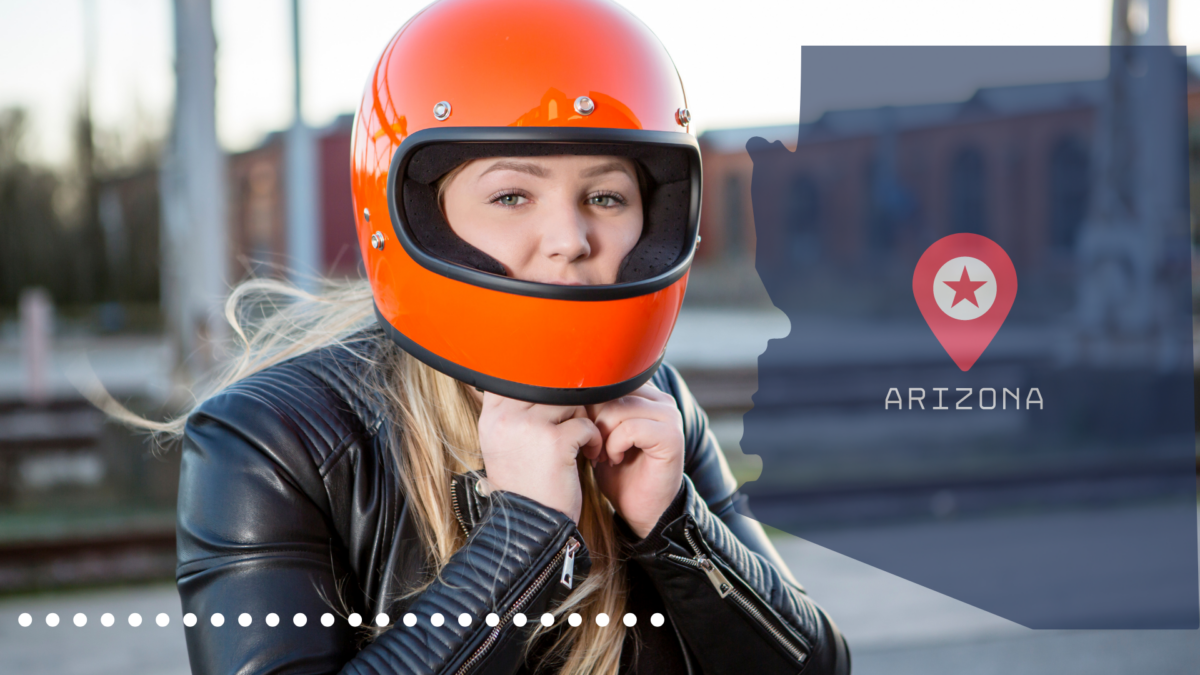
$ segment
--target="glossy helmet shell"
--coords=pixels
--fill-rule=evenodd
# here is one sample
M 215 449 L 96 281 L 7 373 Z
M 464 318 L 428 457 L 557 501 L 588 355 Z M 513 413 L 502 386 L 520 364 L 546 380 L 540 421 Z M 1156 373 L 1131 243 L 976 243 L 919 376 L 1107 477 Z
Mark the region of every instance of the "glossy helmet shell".
M 658 368 L 681 306 L 697 238 L 701 181 L 699 148 L 689 129 L 683 85 L 666 50 L 646 26 L 619 5 L 601 0 L 440 0 L 413 17 L 390 41 L 372 72 L 355 118 L 351 166 L 358 237 L 378 316 L 386 333 L 410 354 L 442 372 L 487 391 L 538 403 L 577 405 L 612 400 L 641 386 Z M 462 160 L 483 156 L 557 154 L 624 154 L 638 159 L 658 187 L 648 204 L 643 236 L 613 286 L 562 286 L 518 280 L 438 250 L 450 231 L 437 208 L 430 208 L 433 181 Z M 591 114 L 579 114 L 575 100 L 586 95 L 593 104 Z

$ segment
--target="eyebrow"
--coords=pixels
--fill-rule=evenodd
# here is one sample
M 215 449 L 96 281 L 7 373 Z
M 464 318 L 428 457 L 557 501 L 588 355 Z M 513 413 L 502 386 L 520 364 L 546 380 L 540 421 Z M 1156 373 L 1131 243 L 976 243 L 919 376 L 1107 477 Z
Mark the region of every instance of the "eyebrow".
M 508 170 L 520 172 L 532 175 L 541 178 L 545 178 L 549 176 L 549 172 L 543 167 L 537 164 L 529 162 L 522 162 L 507 160 L 501 160 L 493 164 L 484 171 L 480 176 L 485 175 L 493 171 Z
M 613 161 L 590 168 L 580 173 L 581 178 L 590 178 L 612 172 L 621 172 L 633 179 L 637 180 L 630 172 L 626 165 L 618 161 Z
M 480 176 L 485 175 L 493 171 L 508 170 L 520 172 L 542 178 L 549 178 L 550 172 L 542 166 L 536 163 L 507 160 L 502 160 L 496 162 L 487 168 Z M 613 172 L 622 172 L 631 178 L 635 178 L 624 164 L 618 161 L 612 161 L 593 167 L 581 172 L 580 177 L 585 178 L 590 178 Z

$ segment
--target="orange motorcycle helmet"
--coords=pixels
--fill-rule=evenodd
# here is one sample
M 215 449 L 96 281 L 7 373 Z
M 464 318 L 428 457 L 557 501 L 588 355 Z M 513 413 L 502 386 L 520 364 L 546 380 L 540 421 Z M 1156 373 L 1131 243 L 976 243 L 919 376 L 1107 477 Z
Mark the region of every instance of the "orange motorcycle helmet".
M 621 397 L 643 385 L 659 367 L 682 303 L 697 240 L 701 190 L 701 162 L 680 78 L 669 55 L 653 33 L 625 9 L 605 0 L 440 0 L 423 9 L 400 29 L 380 55 L 356 114 L 352 145 L 352 186 L 358 237 L 380 325 L 404 350 L 435 369 L 485 391 L 537 403 L 571 405 L 598 403 Z M 500 262 L 458 237 L 446 221 L 438 201 L 436 181 L 464 161 L 486 157 L 562 155 L 567 154 L 617 155 L 634 159 L 645 174 L 643 231 L 612 285 L 568 287 L 509 278 Z

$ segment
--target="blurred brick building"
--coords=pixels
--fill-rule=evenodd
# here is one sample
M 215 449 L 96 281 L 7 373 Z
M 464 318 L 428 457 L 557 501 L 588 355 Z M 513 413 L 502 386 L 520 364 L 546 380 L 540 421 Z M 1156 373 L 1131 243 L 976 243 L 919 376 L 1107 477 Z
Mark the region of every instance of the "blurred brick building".
M 284 133 L 269 134 L 258 147 L 229 156 L 230 204 L 230 243 L 232 250 L 235 281 L 253 274 L 262 276 L 279 272 L 287 266 L 286 213 L 284 170 Z M 320 215 L 318 220 L 321 237 L 323 273 L 329 276 L 341 277 L 359 274 L 360 258 L 355 232 L 349 173 L 352 124 L 352 115 L 342 115 L 326 127 L 316 130 Z
M 767 239 L 758 253 L 788 258 L 798 264 L 876 264 L 875 251 L 919 253 L 937 238 L 953 232 L 970 232 L 1006 238 L 999 242 L 1020 265 L 1068 256 L 1087 209 L 1091 136 L 1104 83 L 1084 82 L 1066 85 L 1056 84 L 982 89 L 964 102 L 825 112 L 817 121 L 794 127 L 713 130 L 700 135 L 705 170 L 700 261 L 752 257 L 758 236 Z M 753 166 L 745 146 L 753 136 L 784 139 L 789 150 L 797 152 L 800 168 L 790 179 L 789 204 L 782 219 L 755 227 L 750 191 Z

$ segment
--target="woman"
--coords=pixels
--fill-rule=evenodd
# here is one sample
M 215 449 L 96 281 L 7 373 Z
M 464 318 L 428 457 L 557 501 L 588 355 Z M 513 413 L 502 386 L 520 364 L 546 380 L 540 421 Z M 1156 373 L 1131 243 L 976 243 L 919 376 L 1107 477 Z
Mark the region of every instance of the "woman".
M 848 673 L 850 656 L 833 622 L 806 597 L 756 522 L 738 515 L 736 484 L 699 408 L 677 373 L 660 360 L 680 305 L 697 236 L 700 166 L 679 79 L 662 46 L 646 28 L 617 5 L 594 0 L 443 0 L 423 10 L 394 36 L 376 67 L 356 119 L 352 172 L 357 222 L 369 283 L 350 283 L 314 297 L 269 281 L 248 282 L 235 291 L 226 311 L 246 349 L 210 397 L 184 417 L 159 429 L 184 436 L 178 519 L 179 582 L 192 672 L 509 673 Z

